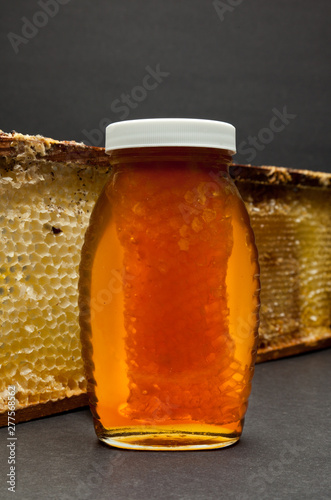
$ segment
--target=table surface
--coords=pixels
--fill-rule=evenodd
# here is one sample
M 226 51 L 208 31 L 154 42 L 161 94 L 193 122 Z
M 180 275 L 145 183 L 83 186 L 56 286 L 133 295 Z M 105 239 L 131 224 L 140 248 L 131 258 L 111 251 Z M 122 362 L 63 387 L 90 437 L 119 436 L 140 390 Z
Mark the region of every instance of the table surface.
M 181 499 L 195 500 L 206 499 L 313 499 L 326 500 L 331 498 L 330 466 L 331 462 L 330 423 L 331 349 L 257 365 L 243 435 L 237 445 L 219 450 L 163 452 L 120 450 L 103 445 L 96 438 L 89 410 L 84 409 L 20 424 L 16 428 L 16 499 L 32 500 L 114 499 L 118 500 Z M 0 499 L 14 498 L 13 493 L 7 491 L 6 476 L 9 472 L 7 443 L 8 429 L 3 427 L 0 431 L 1 453 L 1 476 Z

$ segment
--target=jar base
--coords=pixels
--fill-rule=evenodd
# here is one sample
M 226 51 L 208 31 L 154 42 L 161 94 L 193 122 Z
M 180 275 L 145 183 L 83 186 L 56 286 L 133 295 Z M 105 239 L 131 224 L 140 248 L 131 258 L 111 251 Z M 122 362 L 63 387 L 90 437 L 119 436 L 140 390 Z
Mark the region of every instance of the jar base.
M 114 433 L 105 431 L 97 437 L 107 445 L 119 448 L 135 450 L 170 451 L 200 450 L 221 448 L 233 445 L 240 439 L 239 435 L 226 436 L 220 435 L 209 435 L 206 433 L 197 434 L 199 433 L 172 432 L 162 433 L 159 432 L 127 433 L 115 436 Z

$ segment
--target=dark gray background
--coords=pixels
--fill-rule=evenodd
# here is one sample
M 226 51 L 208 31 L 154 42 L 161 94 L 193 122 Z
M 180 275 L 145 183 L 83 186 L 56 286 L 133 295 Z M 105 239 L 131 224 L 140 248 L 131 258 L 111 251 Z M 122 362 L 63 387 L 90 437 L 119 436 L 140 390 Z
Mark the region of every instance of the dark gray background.
M 237 127 L 237 143 L 241 152 L 235 158 L 236 162 L 275 165 L 326 171 L 330 171 L 330 132 L 329 111 L 331 80 L 330 76 L 331 36 L 330 24 L 331 4 L 330 0 L 223 0 L 216 9 L 213 0 L 28 0 L 2 1 L 0 27 L 1 39 L 0 126 L 3 130 L 34 134 L 38 133 L 58 139 L 74 139 L 97 145 L 103 145 L 103 130 L 106 123 L 120 120 L 150 117 L 195 117 L 228 121 Z M 140 89 L 148 72 L 147 67 L 154 69 L 158 66 L 166 74 L 153 90 Z M 292 116 L 279 132 L 270 132 L 270 122 L 276 109 L 281 113 L 285 108 Z M 135 95 L 130 108 L 119 108 L 123 94 Z M 249 136 L 263 138 L 248 152 L 247 144 Z M 45 14 L 42 3 L 51 7 L 55 14 Z M 222 14 L 222 3 L 229 5 Z

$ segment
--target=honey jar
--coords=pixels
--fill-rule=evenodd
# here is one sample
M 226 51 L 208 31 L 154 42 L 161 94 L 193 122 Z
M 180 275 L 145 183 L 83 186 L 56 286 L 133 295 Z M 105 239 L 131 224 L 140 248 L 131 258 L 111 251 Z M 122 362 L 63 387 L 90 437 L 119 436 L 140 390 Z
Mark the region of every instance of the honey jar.
M 241 435 L 251 387 L 257 344 L 259 297 L 259 268 L 254 238 L 246 208 L 228 172 L 235 149 L 235 128 L 227 123 L 209 120 L 185 119 L 148 119 L 112 123 L 106 129 L 106 151 L 111 156 L 112 172 L 94 208 L 83 246 L 80 269 L 79 296 L 82 349 L 88 385 L 88 392 L 96 433 L 100 440 L 115 447 L 150 450 L 181 450 L 218 448 L 234 444 Z

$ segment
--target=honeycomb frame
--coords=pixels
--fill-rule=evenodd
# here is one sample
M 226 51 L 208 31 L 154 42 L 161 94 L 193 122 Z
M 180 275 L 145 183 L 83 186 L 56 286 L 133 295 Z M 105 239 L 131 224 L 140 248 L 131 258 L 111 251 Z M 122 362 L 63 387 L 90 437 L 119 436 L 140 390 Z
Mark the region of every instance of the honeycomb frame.
M 86 404 L 86 384 L 81 354 L 77 299 L 80 253 L 84 235 L 94 203 L 110 171 L 109 160 L 99 148 L 92 148 L 72 142 L 60 142 L 40 137 L 24 136 L 17 134 L 0 134 L 0 233 L 2 237 L 0 252 L 0 328 L 1 334 L 0 339 L 0 413 L 5 413 L 8 386 L 15 386 L 17 418 L 26 410 L 34 409 L 36 415 L 57 411 Z
M 243 165 L 234 165 L 231 170 L 232 175 L 249 212 L 259 254 L 261 286 L 261 298 L 259 340 L 257 362 L 275 359 L 331 346 L 331 234 L 329 229 L 331 225 L 331 174 L 327 173 L 288 169 L 280 167 L 259 167 Z

